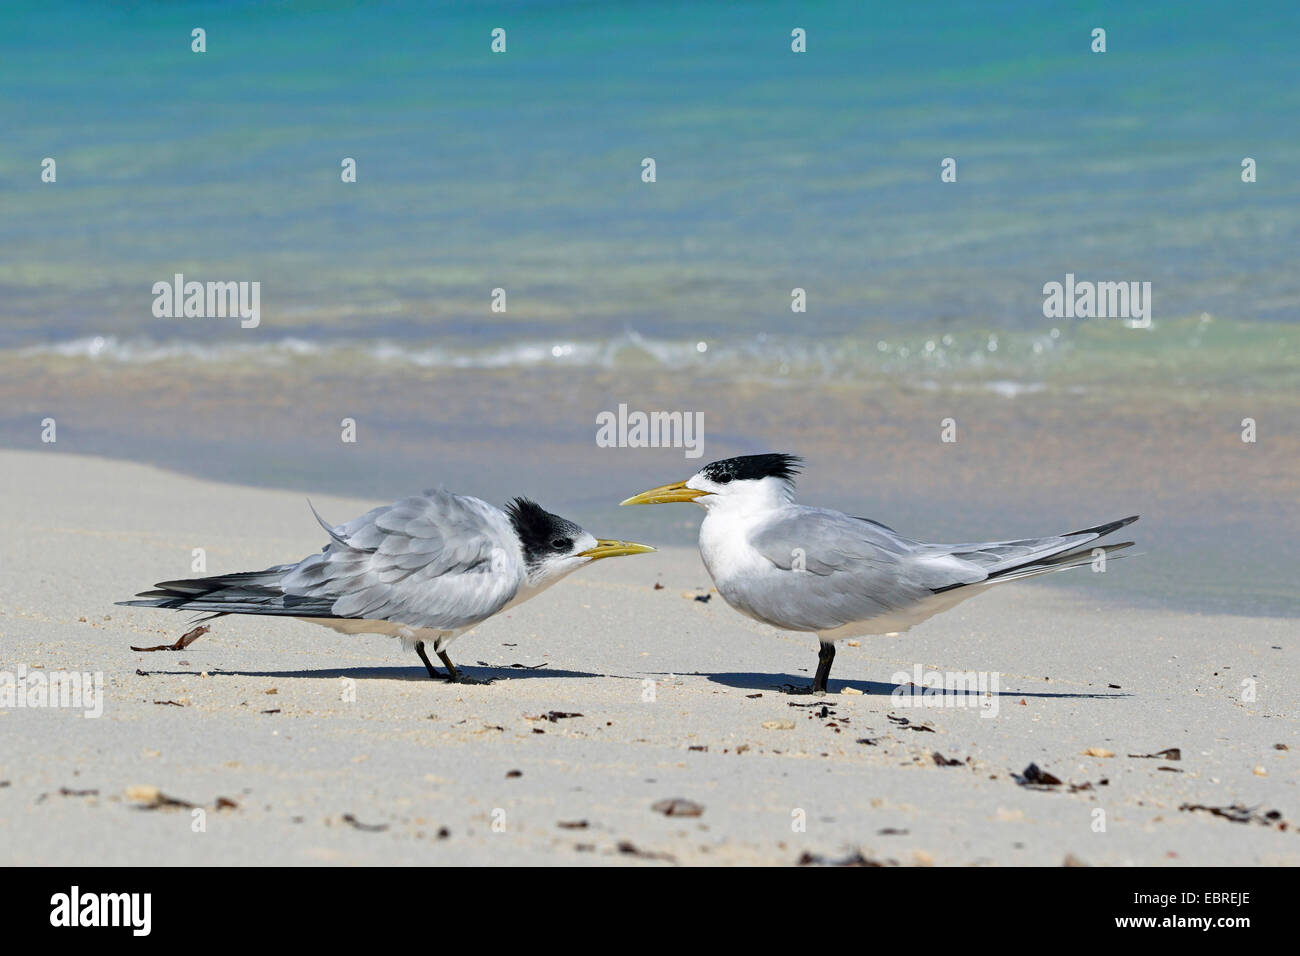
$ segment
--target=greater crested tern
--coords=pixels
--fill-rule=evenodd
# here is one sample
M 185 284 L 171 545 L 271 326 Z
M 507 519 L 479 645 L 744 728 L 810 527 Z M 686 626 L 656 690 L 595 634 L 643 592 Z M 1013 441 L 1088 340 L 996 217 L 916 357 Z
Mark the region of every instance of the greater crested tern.
M 720 594 L 735 610 L 779 629 L 815 633 L 820 641 L 819 662 L 813 684 L 795 692 L 824 694 L 838 639 L 903 631 L 998 583 L 1088 564 L 1094 560 L 1093 541 L 1137 520 L 1137 515 L 1068 534 L 1018 540 L 957 544 L 931 544 L 908 539 L 877 521 L 794 503 L 794 481 L 803 459 L 787 454 L 760 454 L 711 462 L 685 481 L 654 488 L 622 501 L 623 505 L 695 502 L 707 511 L 699 532 L 700 555 Z M 1132 545 L 1133 541 L 1097 546 L 1107 553 Z
M 522 603 L 594 560 L 655 551 L 650 546 L 618 540 L 598 539 L 575 524 L 524 498 L 513 499 L 504 512 L 477 498 L 435 490 L 374 509 L 344 525 L 332 526 L 311 509 L 331 539 L 318 554 L 260 571 L 163 582 L 120 605 L 195 611 L 217 617 L 228 614 L 290 616 L 350 634 L 369 633 L 400 637 L 404 647 L 416 650 L 432 679 L 445 678 L 431 663 L 424 649 L 428 642 L 447 669 L 446 680 L 468 682 L 448 657 L 447 648 L 460 634 L 502 611 Z

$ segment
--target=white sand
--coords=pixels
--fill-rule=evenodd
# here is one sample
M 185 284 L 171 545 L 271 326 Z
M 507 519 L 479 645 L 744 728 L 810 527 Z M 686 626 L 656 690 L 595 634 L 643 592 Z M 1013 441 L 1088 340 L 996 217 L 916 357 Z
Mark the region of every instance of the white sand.
M 851 852 L 905 864 L 1060 864 L 1069 854 L 1089 864 L 1300 864 L 1300 831 L 1179 810 L 1181 804 L 1244 804 L 1297 820 L 1296 622 L 1103 606 L 1040 582 L 1014 584 L 965 604 L 906 635 L 840 646 L 827 704 L 841 731 L 774 686 L 808 677 L 816 656 L 811 637 L 778 633 L 746 621 L 715 596 L 706 604 L 682 596 L 710 586 L 697 554 L 687 549 L 603 562 L 453 644 L 452 658 L 492 685 L 452 686 L 428 680 L 418 660 L 384 637 L 349 638 L 296 621 L 226 618 L 183 653 L 135 653 L 128 645 L 170 643 L 187 628 L 180 613 L 111 606 L 161 579 L 190 576 L 191 548 L 206 548 L 208 573 L 261 568 L 317 550 L 322 537 L 300 494 L 210 484 L 145 467 L 60 454 L 3 452 L 0 456 L 1 669 L 102 671 L 107 691 L 102 718 L 52 708 L 0 710 L 0 860 L 21 864 L 254 863 L 643 863 L 620 843 L 687 863 L 794 863 L 805 851 L 836 860 Z M 998 716 L 986 719 L 975 709 L 919 710 L 890 702 L 890 675 L 917 665 L 1001 672 Z M 1028 790 L 1011 779 L 1031 761 L 1068 782 L 1110 782 L 1077 793 Z M 141 784 L 209 809 L 202 833 L 186 808 L 141 809 L 125 792 Z M 323 514 L 339 522 L 375 504 L 312 495 Z M 703 804 L 700 817 L 665 817 L 650 806 L 672 796 Z M 616 489 L 601 536 L 619 533 Z M 1178 746 L 1182 761 L 1128 758 Z M 910 731 L 889 714 L 932 725 L 935 733 Z M 551 710 L 583 715 L 556 721 L 535 719 Z M 1113 759 L 1082 755 L 1089 746 L 1115 752 Z M 211 810 L 218 796 L 236 801 L 236 809 Z M 939 768 L 930 751 L 964 762 Z M 655 701 L 642 701 L 646 679 L 655 681 Z M 1242 699 L 1246 679 L 1256 682 L 1256 700 Z M 796 811 L 806 816 L 806 832 L 793 832 Z

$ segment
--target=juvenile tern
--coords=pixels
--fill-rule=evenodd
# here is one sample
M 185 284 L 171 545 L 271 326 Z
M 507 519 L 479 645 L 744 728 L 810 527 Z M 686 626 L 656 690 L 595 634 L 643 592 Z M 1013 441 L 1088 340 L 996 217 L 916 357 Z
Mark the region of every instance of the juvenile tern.
M 213 618 L 228 614 L 291 616 L 348 634 L 369 633 L 395 636 L 419 655 L 431 678 L 442 679 L 424 651 L 428 642 L 446 667 L 449 682 L 468 682 L 448 657 L 447 648 L 459 635 L 503 610 L 521 604 L 593 560 L 655 551 L 652 547 L 631 542 L 596 538 L 574 523 L 544 510 L 532 500 L 516 497 L 503 512 L 477 498 L 438 490 L 402 499 L 392 505 L 376 508 L 345 524 L 332 527 L 311 509 L 331 540 L 320 551 L 294 564 L 276 565 L 265 570 L 163 582 L 120 605 L 208 612 Z
M 838 638 L 901 632 L 998 583 L 1087 564 L 1094 560 L 1093 541 L 1137 520 L 1137 515 L 1067 534 L 1019 540 L 958 544 L 931 544 L 908 539 L 876 521 L 794 503 L 794 480 L 803 459 L 787 454 L 761 454 L 711 462 L 686 481 L 654 488 L 622 501 L 623 505 L 695 502 L 707 511 L 698 535 L 701 557 L 719 592 L 731 607 L 754 619 L 780 629 L 816 633 L 820 642 L 819 662 L 813 684 L 795 692 L 825 694 Z M 1096 546 L 1107 553 L 1132 545 L 1132 541 Z

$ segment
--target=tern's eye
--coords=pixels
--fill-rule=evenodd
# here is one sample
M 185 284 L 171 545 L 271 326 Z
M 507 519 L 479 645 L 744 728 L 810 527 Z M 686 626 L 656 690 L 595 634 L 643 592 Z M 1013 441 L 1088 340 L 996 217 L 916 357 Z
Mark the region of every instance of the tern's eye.
M 567 552 L 572 546 L 572 542 L 570 539 L 556 537 L 550 543 L 550 547 L 557 552 Z
M 722 474 L 715 479 L 715 483 L 724 485 L 731 482 L 733 476 L 730 474 Z

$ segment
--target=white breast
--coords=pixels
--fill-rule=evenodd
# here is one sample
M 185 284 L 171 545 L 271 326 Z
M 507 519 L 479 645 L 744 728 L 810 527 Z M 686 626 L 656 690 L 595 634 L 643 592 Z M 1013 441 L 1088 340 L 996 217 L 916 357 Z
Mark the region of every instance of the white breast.
M 758 614 L 749 599 L 750 592 L 756 588 L 770 587 L 777 576 L 784 574 L 750 545 L 749 538 L 754 522 L 754 515 L 736 513 L 722 509 L 715 509 L 707 514 L 700 528 L 699 546 L 702 559 L 718 591 L 730 606 L 752 618 L 779 627 L 785 626 Z

